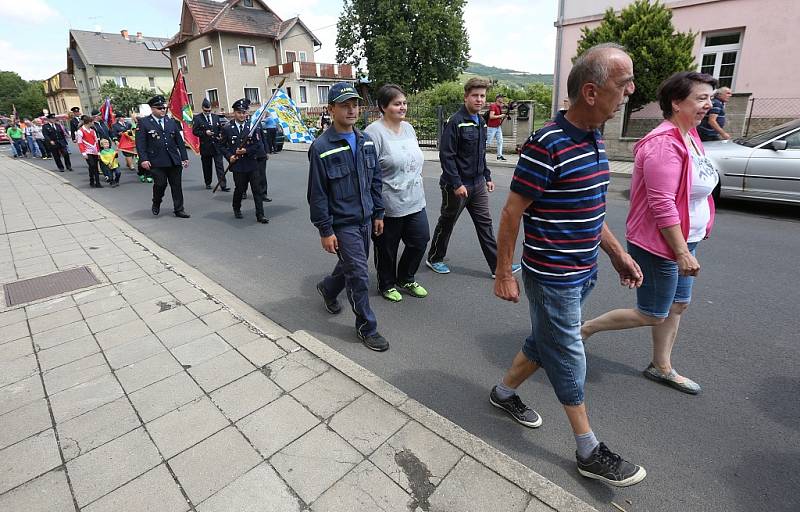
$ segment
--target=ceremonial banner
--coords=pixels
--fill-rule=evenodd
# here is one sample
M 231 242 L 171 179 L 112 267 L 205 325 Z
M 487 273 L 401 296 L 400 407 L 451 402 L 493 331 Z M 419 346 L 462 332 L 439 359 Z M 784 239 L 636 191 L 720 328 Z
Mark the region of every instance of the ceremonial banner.
M 135 135 L 128 135 L 128 130 L 120 134 L 118 145 L 118 149 L 126 152 L 136 154 L 137 152 L 135 142 Z M 131 130 L 131 133 L 134 133 L 135 127 Z
M 110 98 L 106 97 L 103 103 L 100 107 L 99 110 L 101 118 L 104 124 L 110 129 L 115 122 L 115 118 L 113 113 L 113 109 Z
M 277 121 L 281 125 L 284 135 L 286 141 L 294 143 L 312 143 L 314 139 L 308 129 L 303 122 L 301 112 L 290 97 L 280 88 L 276 93 L 273 99 L 267 107 L 268 111 Z M 260 113 L 261 108 L 252 115 L 257 118 Z
M 198 155 L 200 151 L 199 147 L 200 143 L 199 138 L 192 133 L 192 128 L 193 114 L 192 107 L 189 102 L 182 71 L 179 71 L 171 93 L 168 108 L 174 119 L 182 124 L 182 133 L 185 143 Z

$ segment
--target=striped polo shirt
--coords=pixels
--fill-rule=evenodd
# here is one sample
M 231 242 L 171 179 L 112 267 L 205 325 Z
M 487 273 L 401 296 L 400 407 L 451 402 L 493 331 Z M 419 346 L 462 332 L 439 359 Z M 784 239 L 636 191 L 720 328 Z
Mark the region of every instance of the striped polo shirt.
M 558 287 L 579 286 L 596 274 L 602 228 L 605 218 L 606 194 L 609 181 L 609 165 L 599 131 L 585 131 L 573 126 L 560 111 L 555 119 L 531 135 L 524 146 L 511 183 L 511 190 L 533 201 L 524 213 L 524 243 L 522 263 L 527 272 L 543 284 Z

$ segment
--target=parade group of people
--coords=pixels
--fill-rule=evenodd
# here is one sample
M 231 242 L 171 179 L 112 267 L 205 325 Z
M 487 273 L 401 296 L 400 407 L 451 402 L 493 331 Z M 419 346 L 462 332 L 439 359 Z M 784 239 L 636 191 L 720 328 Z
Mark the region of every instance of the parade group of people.
M 329 314 L 339 314 L 343 308 L 337 297 L 344 291 L 355 316 L 356 334 L 367 348 L 386 351 L 390 344 L 378 331 L 376 318 L 369 304 L 368 248 L 373 241 L 380 296 L 395 303 L 403 300 L 403 292 L 421 299 L 429 294 L 414 278 L 423 259 L 434 272 L 447 275 L 451 269 L 443 262 L 454 223 L 465 208 L 470 214 L 494 283 L 494 295 L 506 301 L 519 302 L 520 286 L 514 274 L 524 267 L 522 277 L 529 304 L 531 331 L 508 369 L 488 394 L 490 403 L 527 428 L 542 426 L 542 417 L 523 402 L 516 390 L 541 367 L 545 370 L 575 435 L 577 469 L 581 475 L 617 486 L 635 485 L 647 476 L 644 467 L 628 461 L 598 440 L 590 425 L 585 403 L 586 341 L 598 332 L 651 326 L 652 357 L 642 376 L 690 395 L 701 392 L 700 384 L 679 374 L 671 363 L 680 321 L 690 302 L 694 279 L 700 271 L 697 247 L 710 233 L 714 217 L 712 194 L 719 177 L 705 154 L 697 127 L 710 111 L 717 80 L 699 72 L 678 72 L 662 83 L 658 95 L 664 121 L 635 146 L 630 208 L 626 226 L 627 249 L 619 242 L 605 223 L 606 197 L 610 173 L 600 127 L 616 115 L 635 89 L 632 60 L 621 46 L 608 43 L 590 48 L 575 61 L 568 78 L 569 107 L 533 134 L 523 146 L 502 213 L 497 241 L 493 234 L 487 194 L 495 189 L 486 160 L 487 123 L 480 115 L 490 83 L 473 77 L 464 86 L 464 106 L 446 122 L 440 144 L 442 206 L 432 239 L 429 234 L 422 181 L 422 155 L 412 126 L 405 121 L 406 96 L 398 86 L 389 84 L 378 89 L 377 101 L 382 117 L 362 131 L 356 128 L 360 97 L 350 84 L 332 86 L 327 102 L 332 124 L 309 148 L 308 198 L 312 223 L 318 229 L 322 249 L 337 256 L 337 266 L 316 287 Z M 614 310 L 583 323 L 580 308 L 597 281 L 597 259 L 600 248 L 607 253 L 623 287 L 636 290 L 636 308 Z M 524 233 L 521 265 L 513 262 L 521 222 Z M 398 260 L 399 242 L 406 246 Z

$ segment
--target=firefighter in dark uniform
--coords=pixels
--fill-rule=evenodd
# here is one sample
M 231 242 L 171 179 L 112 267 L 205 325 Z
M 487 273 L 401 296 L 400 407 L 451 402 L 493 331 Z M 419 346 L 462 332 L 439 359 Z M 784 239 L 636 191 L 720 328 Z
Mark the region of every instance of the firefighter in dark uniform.
M 64 164 L 66 164 L 67 171 L 72 171 L 71 163 L 69 155 L 67 151 L 68 144 L 66 132 L 62 126 L 56 124 L 55 119 L 56 115 L 50 112 L 47 116 L 47 122 L 43 125 L 42 130 L 46 146 L 52 155 L 59 171 L 64 172 Z M 63 156 L 64 163 L 63 165 L 61 160 Z
M 219 188 L 223 191 L 229 191 L 226 181 L 222 153 L 219 146 L 223 125 L 220 116 L 211 112 L 211 104 L 207 98 L 202 101 L 203 112 L 195 115 L 192 122 L 192 133 L 200 139 L 200 153 L 205 184 L 207 189 L 212 189 L 212 161 L 215 167 Z
M 182 136 L 176 121 L 166 116 L 166 108 L 164 96 L 156 95 L 147 102 L 152 111 L 151 115 L 140 118 L 136 135 L 136 146 L 142 168 L 151 172 L 154 179 L 152 209 L 153 215 L 158 215 L 160 211 L 160 206 L 168 183 L 169 184 L 173 201 L 173 210 L 176 217 L 183 218 L 191 217 L 184 210 L 181 180 L 182 176 L 182 168 L 189 166 L 188 157 Z
M 233 175 L 235 185 L 232 204 L 235 218 L 242 219 L 241 206 L 243 196 L 249 184 L 254 199 L 257 222 L 265 224 L 270 221 L 264 216 L 263 203 L 263 185 L 261 180 L 259 159 L 266 157 L 262 140 L 262 134 L 260 129 L 255 129 L 251 137 L 247 137 L 252 127 L 247 119 L 247 112 L 250 104 L 249 100 L 242 98 L 233 103 L 234 120 L 224 127 L 221 147 L 224 154 L 229 163 L 229 169 Z
M 273 200 L 268 197 L 267 166 L 268 154 L 272 153 L 270 146 L 270 137 L 275 137 L 269 132 L 274 129 L 269 127 L 269 123 L 265 120 L 261 122 L 262 141 L 264 148 L 264 154 L 263 158 L 259 159 L 259 172 L 262 185 L 262 193 L 264 202 L 270 202 Z M 272 119 L 269 112 L 264 116 L 268 119 Z
M 81 116 L 80 108 L 76 106 L 70 109 L 72 116 L 69 122 L 70 132 L 71 138 L 73 142 L 76 142 L 76 131 L 80 128 L 81 124 L 80 120 Z
M 94 123 L 92 126 L 96 133 L 98 138 L 98 144 L 101 139 L 105 139 L 112 143 L 111 133 L 108 126 L 105 121 L 100 114 L 100 110 L 94 109 L 91 114 L 94 119 Z

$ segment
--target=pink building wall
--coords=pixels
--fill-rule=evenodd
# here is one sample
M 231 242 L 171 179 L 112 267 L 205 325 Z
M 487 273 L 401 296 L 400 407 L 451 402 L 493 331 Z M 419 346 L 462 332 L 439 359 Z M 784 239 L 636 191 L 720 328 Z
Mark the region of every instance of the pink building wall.
M 800 13 L 800 0 L 723 0 L 689 5 L 687 1 L 666 3 L 673 8 L 673 23 L 677 30 L 698 32 L 693 50 L 695 61 L 699 64 L 703 32 L 742 28 L 744 29 L 739 60 L 735 74 L 734 93 L 750 93 L 757 98 L 796 98 L 800 97 Z M 554 98 L 558 107 L 567 96 L 566 83 L 571 65 L 571 59 L 575 56 L 582 26 L 596 27 L 601 21 L 575 23 L 566 18 L 565 23 L 574 23 L 563 26 L 560 65 L 558 97 Z

